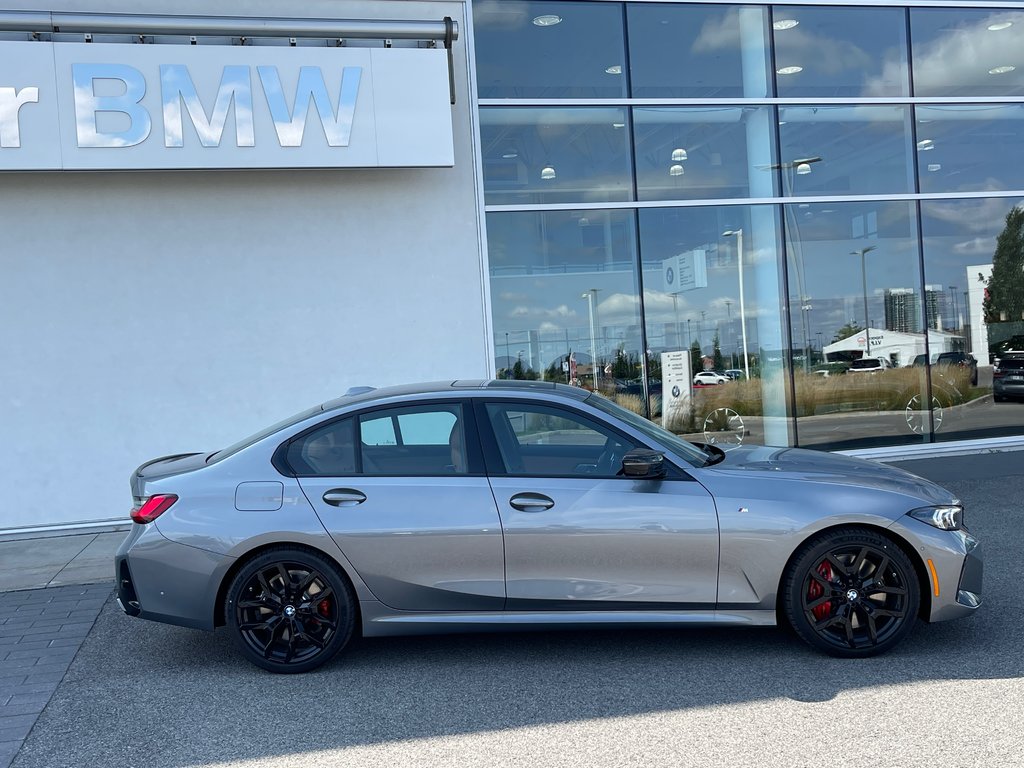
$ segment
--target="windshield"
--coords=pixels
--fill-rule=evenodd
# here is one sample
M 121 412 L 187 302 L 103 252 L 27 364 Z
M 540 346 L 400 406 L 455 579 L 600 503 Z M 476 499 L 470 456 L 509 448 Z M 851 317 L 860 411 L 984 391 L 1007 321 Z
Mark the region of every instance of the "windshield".
M 593 393 L 585 402 L 628 424 L 652 440 L 665 446 L 695 467 L 701 467 L 709 463 L 710 456 L 695 446 L 648 420 L 616 404 L 598 393 Z
M 877 368 L 882 367 L 881 363 L 875 359 L 860 359 L 852 362 L 851 369 L 860 369 Z
M 228 447 L 213 454 L 207 459 L 207 463 L 221 460 L 242 450 L 281 430 L 298 423 L 322 411 L 323 407 L 318 405 L 279 422 L 256 433 Z

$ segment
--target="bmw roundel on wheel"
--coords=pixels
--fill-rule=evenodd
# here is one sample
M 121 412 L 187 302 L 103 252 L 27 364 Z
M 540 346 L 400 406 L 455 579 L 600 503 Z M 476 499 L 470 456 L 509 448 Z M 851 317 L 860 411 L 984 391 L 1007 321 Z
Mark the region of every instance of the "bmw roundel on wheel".
M 945 489 L 903 471 L 863 460 L 799 449 L 690 443 L 592 392 L 546 382 L 456 381 L 381 389 L 359 388 L 220 451 L 169 456 L 145 463 L 131 475 L 134 526 L 114 558 L 120 606 L 129 615 L 205 630 L 225 627 L 246 659 L 272 672 L 311 671 L 340 653 L 353 636 L 604 626 L 767 625 L 785 622 L 809 645 L 830 655 L 858 658 L 884 652 L 904 639 L 918 624 L 968 616 L 981 604 L 981 545 L 966 527 L 963 506 Z

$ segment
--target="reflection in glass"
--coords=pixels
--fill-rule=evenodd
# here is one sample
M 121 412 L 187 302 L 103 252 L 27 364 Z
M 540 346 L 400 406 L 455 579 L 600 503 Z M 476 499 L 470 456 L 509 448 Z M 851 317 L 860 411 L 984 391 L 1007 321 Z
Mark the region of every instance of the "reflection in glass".
M 926 280 L 935 291 L 937 325 L 958 342 L 954 346 L 931 350 L 931 376 L 937 440 L 950 440 L 1020 434 L 1024 429 L 1024 402 L 1015 393 L 1024 389 L 1024 371 L 1017 370 L 1015 348 L 1024 349 L 1024 240 L 1024 201 L 1014 198 L 983 198 L 977 199 L 921 202 L 921 208 Z M 992 391 L 998 378 L 999 389 Z
M 986 104 L 980 105 L 916 106 L 918 160 L 921 192 L 945 192 L 1017 189 L 1024 187 L 1024 104 Z
M 710 206 L 706 207 L 644 209 L 639 212 L 646 332 L 651 355 L 651 392 L 660 396 L 666 426 L 699 442 L 792 444 L 786 406 L 787 377 L 784 371 L 788 350 L 778 301 L 783 289 L 779 260 L 777 208 L 770 206 Z M 726 382 L 718 384 L 694 382 L 694 376 L 704 370 L 725 373 Z M 678 354 L 689 373 L 685 380 L 673 379 L 669 370 Z M 677 385 L 683 393 L 674 397 L 672 390 Z
M 906 41 L 905 14 L 902 8 L 857 8 L 778 6 L 773 9 L 773 37 L 775 49 L 777 94 L 781 97 L 831 98 L 836 97 L 887 97 L 909 95 Z
M 639 200 L 731 198 L 775 195 L 774 175 L 763 170 L 774 162 L 774 138 L 771 130 L 774 112 L 770 107 L 696 107 L 692 108 L 634 108 L 633 113 L 635 131 L 637 183 Z
M 627 5 L 630 51 L 630 74 L 633 96 L 640 98 L 759 98 L 771 96 L 768 72 L 767 17 L 766 8 L 759 6 L 640 3 Z
M 632 211 L 591 210 L 536 212 L 492 212 L 487 215 L 492 310 L 498 377 L 549 380 L 600 390 L 640 414 L 646 411 L 643 395 L 640 320 L 634 215 Z
M 915 360 L 946 335 L 939 329 L 925 331 L 923 306 L 931 297 L 921 292 L 916 221 L 913 203 L 897 202 L 794 204 L 784 206 L 798 437 L 800 446 L 837 449 L 871 445 L 921 441 L 931 430 L 925 401 L 924 368 L 914 368 Z
M 600 108 L 575 108 L 489 107 L 480 109 L 481 141 L 486 204 L 623 201 L 632 197 L 631 164 L 629 154 L 629 128 L 625 109 L 616 107 Z
M 912 38 L 914 91 L 916 96 L 996 96 L 1024 94 L 1024 11 L 1013 9 L 985 9 L 981 10 L 924 8 L 912 8 L 910 12 Z
M 152 126 L 152 120 L 148 112 L 141 104 L 146 92 L 146 82 L 142 73 L 133 67 L 115 64 L 76 63 L 71 66 L 74 85 L 77 142 L 79 147 L 130 147 L 141 143 L 149 136 Z M 96 93 L 96 81 L 117 81 L 118 95 L 100 95 Z M 128 116 L 128 127 L 114 128 L 110 119 L 113 115 Z M 117 120 L 122 127 L 124 120 Z
M 910 146 L 910 111 L 906 106 L 796 106 L 779 108 L 779 132 L 782 157 L 780 162 L 784 193 L 789 196 L 820 195 L 908 193 L 913 191 L 913 172 Z
M 475 0 L 473 9 L 478 91 L 479 98 L 614 98 L 627 96 L 622 8 L 619 4 L 599 2 L 520 2 L 516 0 Z

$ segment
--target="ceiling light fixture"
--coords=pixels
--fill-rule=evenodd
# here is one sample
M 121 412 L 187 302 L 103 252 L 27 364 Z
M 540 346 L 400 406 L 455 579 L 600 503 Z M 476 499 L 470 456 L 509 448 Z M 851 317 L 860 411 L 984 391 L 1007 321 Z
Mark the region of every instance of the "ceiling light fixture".
M 782 75 L 787 75 L 799 73 L 804 69 L 800 66 L 785 66 L 777 69 L 777 74 Z
M 670 176 L 679 176 L 684 174 L 684 167 L 680 164 L 675 164 L 670 167 L 669 172 Z
M 682 148 L 677 148 L 672 151 L 671 156 L 671 160 L 676 163 L 684 161 L 688 159 L 688 155 L 686 150 Z
M 933 140 L 929 139 L 923 139 L 917 142 L 917 149 L 921 151 L 926 151 L 934 149 L 935 145 Z
M 803 175 L 810 174 L 812 171 L 811 165 L 806 162 L 801 162 L 796 167 L 796 174 Z
M 1013 71 L 1017 68 L 1012 65 L 1006 65 L 995 67 L 987 71 L 989 74 L 996 75 L 1008 73 Z
M 937 163 L 931 163 L 933 164 L 928 164 L 927 168 L 929 172 L 935 172 L 941 170 L 941 164 Z
M 990 31 L 998 31 L 1006 29 L 1013 25 L 1013 21 L 1005 21 L 991 24 L 986 28 Z
M 562 17 L 552 14 L 546 14 L 535 17 L 532 21 L 533 24 L 540 27 L 548 27 L 556 25 L 562 22 Z
M 625 124 L 626 123 L 616 122 L 611 124 L 614 129 L 620 129 L 624 128 Z
M 799 25 L 799 21 L 794 19 L 781 19 L 775 21 L 772 26 L 774 30 L 781 31 L 791 29 Z
M 613 65 L 606 68 L 605 71 L 607 74 L 614 75 L 622 74 L 622 65 Z
M 510 149 L 502 154 L 501 157 L 504 159 L 513 159 L 518 157 L 518 153 L 515 149 Z
M 556 178 L 556 172 L 553 166 L 547 165 L 542 168 L 540 176 L 542 180 L 550 180 Z

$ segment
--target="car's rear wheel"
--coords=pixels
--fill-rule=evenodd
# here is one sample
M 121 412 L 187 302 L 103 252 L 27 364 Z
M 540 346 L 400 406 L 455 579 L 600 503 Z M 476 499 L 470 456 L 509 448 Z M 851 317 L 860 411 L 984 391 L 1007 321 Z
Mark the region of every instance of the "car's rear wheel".
M 913 565 L 901 547 L 883 533 L 857 528 L 845 528 L 827 532 L 807 542 L 794 559 L 784 581 L 783 602 L 786 617 L 798 635 L 813 647 L 831 655 L 843 657 L 866 657 L 884 652 L 901 642 L 914 627 L 920 601 L 920 587 Z
M 324 556 L 308 550 L 286 547 L 276 547 L 262 553 L 241 567 L 228 590 L 225 607 L 226 623 L 242 653 L 253 663 L 272 672 L 297 673 L 309 671 L 328 661 L 347 644 L 352 635 L 355 621 L 355 600 L 349 583 L 336 564 Z

